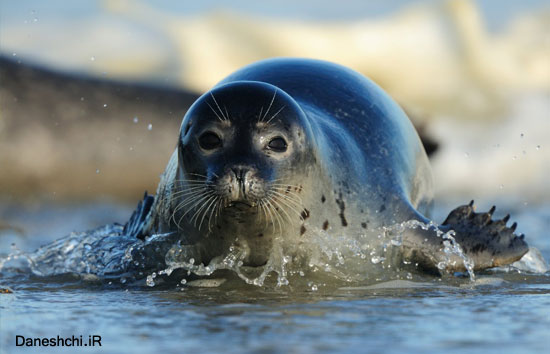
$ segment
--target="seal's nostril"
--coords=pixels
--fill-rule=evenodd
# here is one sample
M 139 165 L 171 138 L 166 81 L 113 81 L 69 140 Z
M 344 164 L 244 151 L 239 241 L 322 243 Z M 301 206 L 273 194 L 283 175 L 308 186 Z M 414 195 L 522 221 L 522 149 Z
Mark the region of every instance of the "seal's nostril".
M 246 168 L 242 168 L 238 167 L 239 168 L 231 168 L 237 181 L 240 183 L 244 183 L 245 176 L 248 171 Z

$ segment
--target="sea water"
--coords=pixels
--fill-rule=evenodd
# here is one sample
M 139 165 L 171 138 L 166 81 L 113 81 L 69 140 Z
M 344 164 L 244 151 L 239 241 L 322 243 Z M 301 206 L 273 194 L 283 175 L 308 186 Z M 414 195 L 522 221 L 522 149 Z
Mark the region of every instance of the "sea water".
M 545 349 L 550 325 L 550 273 L 527 264 L 475 273 L 475 280 L 463 273 L 441 277 L 412 272 L 378 273 L 379 279 L 350 280 L 317 265 L 317 271 L 284 269 L 284 261 L 268 274 L 245 274 L 236 263 L 225 260 L 217 273 L 188 259 L 158 272 L 144 275 L 138 280 L 125 275 L 109 276 L 108 269 L 133 261 L 125 251 L 134 246 L 137 241 L 118 236 L 118 243 L 103 242 L 103 249 L 94 253 L 94 240 L 121 232 L 121 225 L 96 229 L 95 233 L 73 233 L 36 252 L 22 252 L 16 244 L 31 246 L 52 241 L 47 239 L 29 241 L 24 235 L 11 234 L 15 246 L 3 250 L 0 286 L 10 293 L 1 293 L 1 352 L 60 352 L 57 347 L 16 347 L 16 336 L 40 338 L 100 335 L 101 347 L 89 347 L 86 351 L 117 353 L 129 352 L 146 353 L 156 350 L 171 352 L 202 351 L 211 352 L 364 352 L 426 352 L 466 350 L 476 352 L 536 352 Z M 539 249 L 546 260 L 550 258 L 550 246 L 546 236 L 550 210 L 550 203 L 516 209 L 513 216 L 519 223 L 518 231 L 526 233 L 530 245 Z M 346 264 L 346 251 L 331 247 L 322 252 L 335 268 Z M 28 224 L 44 222 L 42 214 L 52 213 L 52 209 L 44 207 L 41 211 L 20 209 L 18 215 L 27 216 Z M 69 214 L 58 210 L 66 219 L 79 218 L 89 214 L 94 207 L 88 206 Z M 184 280 L 189 273 L 212 275 L 207 279 Z M 375 257 L 367 253 L 363 259 L 368 264 L 382 266 Z M 50 236 L 63 227 L 62 223 L 46 232 Z M 177 281 L 157 281 L 168 276 L 176 277 Z M 72 267 L 74 272 L 65 272 L 57 267 Z M 120 215 L 130 211 L 120 207 Z M 6 251 L 13 256 L 8 261 L 5 256 Z M 95 208 L 107 208 L 101 204 Z

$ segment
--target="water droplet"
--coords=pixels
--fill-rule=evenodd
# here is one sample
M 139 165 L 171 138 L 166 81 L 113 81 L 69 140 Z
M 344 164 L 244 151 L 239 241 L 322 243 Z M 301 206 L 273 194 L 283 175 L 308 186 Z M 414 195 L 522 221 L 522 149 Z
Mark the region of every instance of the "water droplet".
M 512 158 L 512 160 L 516 160 L 517 158 L 517 157 L 515 154 Z
M 99 174 L 100 173 L 100 169 L 96 169 L 96 174 Z
M 186 279 L 182 279 L 180 282 L 182 285 L 187 283 L 187 280 Z
M 520 136 L 522 139 L 524 137 L 524 133 L 521 133 Z
M 122 284 L 126 283 L 127 279 L 126 281 L 126 278 L 122 277 L 120 280 L 120 281 Z
M 377 264 L 385 260 L 385 258 L 384 257 L 374 256 L 371 258 L 371 262 L 374 264 Z
M 467 152 L 465 152 L 464 155 L 466 158 L 469 158 L 469 153 Z
M 33 22 L 38 22 L 39 21 L 37 17 L 36 16 L 33 20 Z
M 95 61 L 95 56 L 91 56 L 90 59 L 90 61 Z
M 522 152 L 523 155 L 526 155 L 526 151 L 524 149 Z
M 106 108 L 108 106 L 105 102 L 105 104 L 103 104 L 103 107 Z
M 539 145 L 537 145 L 536 148 L 538 150 L 540 150 L 541 146 Z
M 139 120 L 137 116 L 133 118 L 133 122 L 136 123 L 138 123 Z
M 131 146 L 130 148 L 129 146 L 129 150 L 132 151 L 135 149 Z
M 14 52 L 13 54 L 12 52 L 12 56 L 14 56 L 14 57 L 18 55 Z
M 303 277 L 304 275 L 305 277 L 305 274 L 302 270 L 301 272 L 300 270 L 299 275 Z
M 397 237 L 395 238 L 390 241 L 393 246 L 401 246 L 402 242 L 402 241 L 401 237 Z
M 502 185 L 501 183 L 499 186 L 499 189 L 503 189 L 504 187 L 503 183 Z
M 84 97 L 82 97 L 81 96 L 80 101 L 84 101 Z
M 152 129 L 152 124 L 148 124 L 147 128 L 150 132 Z
M 194 258 L 190 258 L 189 261 L 190 264 L 194 264 L 195 263 L 195 259 Z

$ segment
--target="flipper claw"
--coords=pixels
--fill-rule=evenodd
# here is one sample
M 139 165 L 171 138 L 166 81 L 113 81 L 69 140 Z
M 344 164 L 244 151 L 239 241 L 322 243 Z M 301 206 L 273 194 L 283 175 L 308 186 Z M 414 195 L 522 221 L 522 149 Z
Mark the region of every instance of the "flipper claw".
M 514 234 L 518 224 L 515 222 L 509 227 L 505 226 L 510 217 L 508 214 L 501 220 L 492 221 L 492 216 L 496 208 L 494 205 L 487 213 L 477 213 L 472 210 L 473 206 L 473 201 L 468 204 L 456 208 L 452 211 L 442 225 L 446 225 L 451 229 L 455 231 L 455 239 L 461 246 L 466 255 L 474 260 L 476 270 L 508 264 L 518 260 L 527 252 L 528 248 L 527 244 L 524 240 L 524 234 L 518 236 Z

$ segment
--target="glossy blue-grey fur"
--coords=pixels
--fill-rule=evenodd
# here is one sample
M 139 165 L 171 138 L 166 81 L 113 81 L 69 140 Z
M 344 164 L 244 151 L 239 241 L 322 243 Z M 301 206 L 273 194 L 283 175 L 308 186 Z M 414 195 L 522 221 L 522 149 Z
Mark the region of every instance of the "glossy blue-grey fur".
M 218 84 L 218 86 L 237 81 L 258 81 L 268 83 L 286 92 L 297 102 L 308 118 L 324 169 L 330 172 L 335 183 L 343 182 L 358 195 L 364 205 L 383 212 L 389 208 L 387 222 L 398 221 L 404 217 L 416 216 L 414 209 L 428 217 L 432 196 L 432 178 L 426 154 L 411 122 L 397 103 L 372 81 L 348 68 L 331 63 L 317 60 L 281 58 L 262 61 L 248 66 L 232 74 Z

